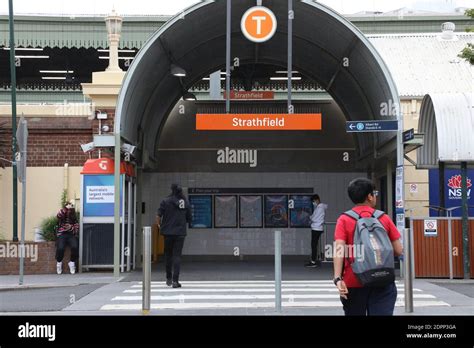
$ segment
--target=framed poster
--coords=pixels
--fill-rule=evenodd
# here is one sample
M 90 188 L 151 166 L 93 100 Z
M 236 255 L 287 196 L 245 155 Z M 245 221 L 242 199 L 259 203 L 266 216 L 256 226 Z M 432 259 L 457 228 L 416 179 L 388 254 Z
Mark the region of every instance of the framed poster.
M 212 228 L 212 195 L 190 195 L 189 199 L 192 215 L 192 221 L 189 228 Z
M 233 195 L 229 196 L 225 195 L 216 195 L 214 198 L 214 228 L 237 228 L 237 196 Z
M 82 212 L 84 217 L 114 217 L 114 198 L 115 196 L 114 175 L 84 175 L 83 180 L 83 203 Z M 122 207 L 123 201 L 123 192 L 122 188 L 123 184 L 123 174 L 120 177 L 120 214 L 122 217 L 123 211 Z
M 255 195 L 241 195 L 240 198 L 240 228 L 263 228 L 263 197 Z
M 288 195 L 266 195 L 265 198 L 265 227 L 279 227 L 288 228 Z
M 290 227 L 299 228 L 308 228 L 311 226 L 311 222 L 310 218 L 313 212 L 313 205 L 311 200 L 311 196 L 307 195 L 292 195 L 289 202 L 290 214 Z

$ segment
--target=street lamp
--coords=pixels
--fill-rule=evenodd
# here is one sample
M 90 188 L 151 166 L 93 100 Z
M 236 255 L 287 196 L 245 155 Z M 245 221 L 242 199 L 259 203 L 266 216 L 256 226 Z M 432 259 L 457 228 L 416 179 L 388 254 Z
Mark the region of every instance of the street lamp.
M 123 71 L 119 66 L 118 51 L 118 47 L 120 39 L 123 19 L 124 18 L 116 13 L 114 9 L 113 9 L 111 14 L 106 17 L 105 20 L 108 34 L 109 44 L 109 65 L 106 71 Z

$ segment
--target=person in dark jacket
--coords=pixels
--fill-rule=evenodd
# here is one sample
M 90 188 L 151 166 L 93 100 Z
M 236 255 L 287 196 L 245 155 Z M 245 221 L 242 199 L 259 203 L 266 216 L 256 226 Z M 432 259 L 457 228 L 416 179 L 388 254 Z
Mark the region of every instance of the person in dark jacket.
M 62 263 L 66 246 L 69 245 L 71 252 L 71 258 L 68 264 L 71 274 L 75 274 L 76 269 L 75 267 L 75 263 L 78 257 L 78 239 L 79 225 L 73 203 L 68 203 L 57 213 L 58 225 L 56 236 L 56 252 L 57 270 L 57 274 L 62 274 Z
M 182 250 L 187 232 L 187 223 L 191 223 L 191 211 L 189 203 L 180 186 L 172 183 L 171 187 L 172 193 L 162 201 L 158 210 L 156 221 L 160 228 L 160 232 L 164 237 L 164 246 L 166 269 L 166 284 L 175 288 L 181 287 L 179 280 L 181 258 Z

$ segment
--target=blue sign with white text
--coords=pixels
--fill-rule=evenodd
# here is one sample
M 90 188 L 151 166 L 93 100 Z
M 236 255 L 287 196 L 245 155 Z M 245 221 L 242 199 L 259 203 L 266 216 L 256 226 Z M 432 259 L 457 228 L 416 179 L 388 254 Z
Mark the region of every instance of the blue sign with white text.
M 109 217 L 114 216 L 114 175 L 84 175 L 83 192 L 83 216 L 90 217 Z M 121 188 L 120 202 L 123 200 L 123 193 Z M 120 187 L 122 187 L 123 176 L 120 176 L 121 182 Z M 122 204 L 121 202 L 120 207 L 121 216 L 122 214 Z
M 378 121 L 350 121 L 346 122 L 346 131 L 350 133 L 353 132 L 377 132 L 394 131 L 398 131 L 398 120 L 380 120 Z

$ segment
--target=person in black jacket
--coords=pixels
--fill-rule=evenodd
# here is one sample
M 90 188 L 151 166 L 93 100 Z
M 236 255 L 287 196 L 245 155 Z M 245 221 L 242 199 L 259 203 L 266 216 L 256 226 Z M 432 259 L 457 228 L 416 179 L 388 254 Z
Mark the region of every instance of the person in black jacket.
M 164 246 L 166 269 L 166 284 L 175 288 L 181 287 L 179 280 L 181 256 L 187 229 L 187 223 L 191 223 L 191 211 L 189 203 L 180 186 L 172 183 L 171 187 L 172 193 L 162 201 L 158 210 L 156 221 L 160 228 L 160 232 L 164 237 Z

